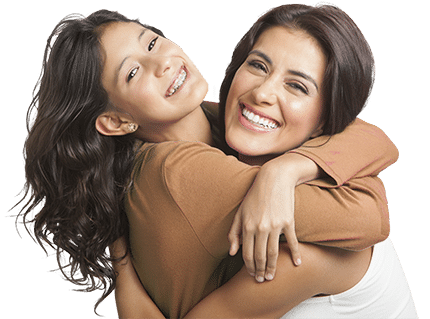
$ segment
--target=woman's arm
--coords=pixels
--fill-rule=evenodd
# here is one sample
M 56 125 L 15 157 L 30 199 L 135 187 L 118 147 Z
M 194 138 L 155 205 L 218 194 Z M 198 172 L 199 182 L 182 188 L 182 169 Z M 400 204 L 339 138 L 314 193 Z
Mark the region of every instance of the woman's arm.
M 162 313 L 151 299 L 142 285 L 135 271 L 129 254 L 127 254 L 124 259 L 113 263 L 114 268 L 118 275 L 117 276 L 115 292 L 115 298 L 119 319 L 131 318 L 165 318 Z M 126 249 L 126 243 L 124 238 L 119 238 L 110 248 L 112 258 L 119 258 L 125 255 Z
M 281 244 L 278 262 L 278 272 L 276 280 L 266 282 L 262 284 L 256 283 L 247 273 L 245 267 L 224 285 L 213 292 L 198 304 L 187 314 L 186 318 L 200 318 L 204 317 L 219 318 L 279 318 L 301 302 L 318 294 L 337 294 L 353 287 L 359 282 L 366 272 L 371 258 L 371 248 L 361 252 L 354 252 L 313 245 L 300 244 L 300 249 L 302 253 L 303 264 L 300 268 L 292 264 L 288 248 L 285 244 Z
M 186 318 L 208 317 L 215 318 L 252 317 L 280 317 L 302 301 L 318 294 L 336 294 L 353 287 L 362 277 L 366 271 L 371 254 L 370 249 L 362 252 L 350 252 L 337 249 L 306 244 L 299 244 L 305 264 L 301 267 L 296 267 L 292 264 L 289 250 L 286 244 L 281 242 L 278 262 L 280 265 L 277 280 L 258 285 L 247 273 L 245 267 L 224 285 L 213 292 L 198 304 L 187 314 Z M 133 267 L 128 254 L 123 261 L 114 264 L 115 269 L 118 273 L 115 295 L 119 318 L 164 318 L 141 284 Z M 116 256 L 122 255 L 125 250 L 125 241 L 121 238 L 115 242 Z

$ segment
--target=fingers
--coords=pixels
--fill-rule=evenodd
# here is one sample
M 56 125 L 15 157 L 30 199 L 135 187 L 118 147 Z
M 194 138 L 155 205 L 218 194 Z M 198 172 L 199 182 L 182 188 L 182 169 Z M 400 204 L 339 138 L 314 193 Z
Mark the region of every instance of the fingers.
M 265 279 L 268 280 L 273 280 L 274 276 L 275 276 L 276 270 L 277 261 L 279 253 L 279 234 L 273 233 L 272 232 L 269 236 L 267 244 L 267 262 L 265 275 Z
M 243 260 L 248 272 L 251 276 L 255 276 L 256 268 L 255 269 L 254 250 L 254 238 L 255 240 L 254 232 L 248 231 L 244 229 L 242 234 L 243 238 L 242 249 Z
M 299 244 L 297 239 L 294 224 L 293 226 L 288 228 L 284 230 L 284 234 L 287 240 L 289 249 L 290 249 L 293 262 L 297 266 L 301 265 L 301 256 L 299 248 Z
M 266 275 L 267 254 L 267 250 L 269 234 L 268 231 L 263 231 L 258 233 L 255 237 L 254 259 L 255 261 L 255 279 L 259 282 L 264 282 Z
M 267 230 L 260 229 L 259 231 L 244 230 L 243 251 L 243 258 L 248 271 L 253 276 L 254 276 L 257 282 L 263 282 L 266 280 L 272 280 L 275 275 L 278 255 L 279 253 L 279 232 L 274 231 L 270 232 Z
M 260 229 L 259 231 L 243 231 L 243 257 L 245 265 L 250 275 L 254 276 L 257 282 L 263 282 L 266 280 L 273 280 L 275 276 L 277 264 L 277 260 L 279 255 L 279 239 L 280 233 L 275 231 L 264 231 Z M 295 232 L 294 227 L 290 227 L 283 232 L 287 240 L 289 248 L 291 252 L 293 262 L 298 267 L 301 263 L 301 256 L 299 248 L 299 244 Z
M 228 234 L 228 239 L 230 243 L 230 245 L 229 254 L 232 256 L 236 255 L 240 247 L 240 240 L 242 233 L 241 213 L 240 215 L 239 211 L 235 216 L 230 230 Z

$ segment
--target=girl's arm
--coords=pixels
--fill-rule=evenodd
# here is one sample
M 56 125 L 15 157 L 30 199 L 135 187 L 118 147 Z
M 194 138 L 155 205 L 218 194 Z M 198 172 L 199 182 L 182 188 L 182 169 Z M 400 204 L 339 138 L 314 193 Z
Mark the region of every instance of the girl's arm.
M 352 178 L 359 178 L 374 176 L 397 160 L 398 156 L 397 148 L 380 129 L 361 120 L 357 119 L 343 132 L 330 137 L 322 136 L 309 141 L 299 148 L 291 151 L 265 164 L 262 168 L 249 192 L 238 211 L 229 234 L 229 239 L 231 243 L 230 254 L 235 255 L 239 248 L 239 242 L 243 240 L 243 247 L 244 259 L 250 274 L 255 275 L 257 280 L 272 279 L 276 270 L 277 242 L 279 235 L 284 234 L 289 243 L 295 265 L 300 265 L 300 254 L 295 230 L 294 205 L 294 187 L 302 183 L 306 183 L 328 189 L 342 186 Z M 388 212 L 385 205 L 380 205 L 380 213 L 378 223 L 372 225 L 381 227 L 362 228 L 367 232 L 355 237 L 353 242 L 344 243 L 329 241 L 336 246 L 349 249 L 361 250 L 385 239 L 388 234 L 389 225 Z M 333 225 L 340 229 L 345 218 L 343 209 L 331 215 L 336 215 L 341 219 Z M 382 203 L 386 201 L 383 186 L 380 182 L 373 183 L 372 187 L 376 185 L 382 193 L 378 196 Z M 334 203 L 329 198 L 327 204 Z M 319 198 L 320 208 L 323 202 Z M 368 220 L 365 216 L 361 216 L 363 220 Z
M 145 206 L 148 211 L 160 209 L 160 204 L 150 196 L 148 190 L 156 191 L 157 198 L 162 198 L 163 207 L 171 203 L 173 207 L 161 209 L 160 213 L 169 212 L 167 219 L 184 220 L 179 229 L 177 223 L 160 222 L 159 214 L 146 214 L 141 220 L 149 221 L 148 227 L 155 224 L 161 237 L 147 237 L 142 245 L 156 249 L 162 244 L 176 254 L 163 255 L 153 252 L 155 260 L 151 258 L 152 266 L 157 268 L 158 278 L 149 273 L 145 274 L 160 293 L 158 297 L 151 295 L 158 305 L 163 302 L 167 313 L 172 307 L 172 300 L 179 301 L 190 296 L 190 291 L 196 291 L 207 284 L 207 277 L 213 274 L 215 265 L 204 268 L 207 263 L 203 258 L 214 260 L 224 257 L 230 251 L 227 236 L 237 208 L 258 173 L 259 167 L 250 167 L 232 157 L 227 157 L 221 152 L 201 143 L 177 142 L 170 142 L 147 147 L 141 156 L 150 160 L 144 161 L 134 184 L 136 188 L 134 206 L 138 207 Z M 312 241 L 345 247 L 362 242 L 362 233 L 379 231 L 377 235 L 381 237 L 381 224 L 386 207 L 385 195 L 380 185 L 371 182 L 352 184 L 334 188 L 323 188 L 307 185 L 297 186 L 294 198 L 296 209 L 296 226 L 299 240 Z M 195 305 L 181 303 L 175 312 L 186 313 Z M 176 288 L 172 298 L 166 298 L 163 292 L 172 293 L 172 279 Z M 187 227 L 188 240 L 184 246 L 183 227 Z M 200 259 L 196 260 L 196 248 L 200 249 Z M 192 298 L 198 301 L 204 296 L 198 294 Z M 161 267 L 157 265 L 179 265 L 175 267 Z M 312 227 L 312 233 L 306 232 L 307 227 Z M 307 260 L 303 256 L 303 264 L 299 268 L 303 267 Z M 139 249 L 139 243 L 135 243 L 135 249 Z M 154 189 L 154 180 L 158 186 Z M 366 177 L 370 179 L 378 179 L 375 177 Z M 160 192 L 166 193 L 162 197 Z M 165 240 L 170 233 L 169 240 Z M 160 255 L 161 260 L 156 262 Z M 135 232 L 140 233 L 136 227 Z M 160 241 L 164 234 L 164 240 Z M 203 276 L 205 270 L 207 276 Z

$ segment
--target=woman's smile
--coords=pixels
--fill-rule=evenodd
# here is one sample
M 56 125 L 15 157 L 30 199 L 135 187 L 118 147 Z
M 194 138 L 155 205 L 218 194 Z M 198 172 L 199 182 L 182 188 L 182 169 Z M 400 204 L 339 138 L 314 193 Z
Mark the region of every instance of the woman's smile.
M 250 106 L 244 103 L 240 103 L 239 112 L 238 117 L 239 115 L 239 122 L 246 128 L 253 131 L 258 132 L 266 133 L 271 132 L 275 130 L 280 126 L 279 122 L 278 122 L 265 114 L 261 112 L 256 110 Z
M 323 106 L 323 101 L 321 89 L 326 65 L 326 57 L 316 41 L 304 32 L 292 31 L 282 27 L 274 27 L 262 33 L 247 58 L 236 72 L 230 88 L 226 103 L 225 123 L 227 143 L 242 155 L 259 157 L 268 154 L 280 154 L 297 147 L 310 138 L 321 134 Z

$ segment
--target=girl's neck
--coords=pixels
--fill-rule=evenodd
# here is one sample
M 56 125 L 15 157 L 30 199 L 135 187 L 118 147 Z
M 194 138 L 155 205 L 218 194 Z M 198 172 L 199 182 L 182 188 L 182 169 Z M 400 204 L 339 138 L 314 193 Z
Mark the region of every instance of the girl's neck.
M 151 129 L 151 137 L 140 136 L 141 139 L 152 142 L 179 141 L 184 141 L 201 142 L 210 145 L 214 145 L 212 137 L 210 124 L 201 107 L 199 105 L 198 107 L 181 119 L 173 123 L 161 124 Z

